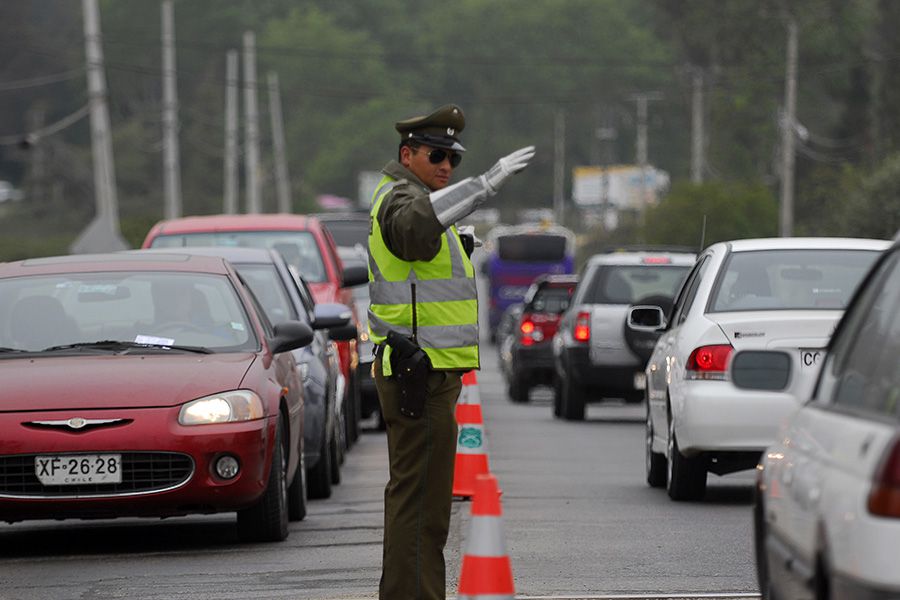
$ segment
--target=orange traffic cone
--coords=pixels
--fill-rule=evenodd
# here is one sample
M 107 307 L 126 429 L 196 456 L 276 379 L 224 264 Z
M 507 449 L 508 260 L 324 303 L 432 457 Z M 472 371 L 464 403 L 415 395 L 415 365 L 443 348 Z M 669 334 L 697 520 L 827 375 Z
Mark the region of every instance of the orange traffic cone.
M 453 496 L 468 498 L 474 494 L 476 476 L 489 473 L 485 441 L 481 406 L 475 371 L 469 371 L 463 375 L 463 386 L 456 408 L 456 418 L 458 425 L 457 449 L 455 459 L 453 489 Z
M 510 560 L 506 552 L 499 490 L 496 478 L 491 473 L 477 476 L 471 514 L 471 523 L 462 562 L 457 600 L 513 600 L 515 593 Z

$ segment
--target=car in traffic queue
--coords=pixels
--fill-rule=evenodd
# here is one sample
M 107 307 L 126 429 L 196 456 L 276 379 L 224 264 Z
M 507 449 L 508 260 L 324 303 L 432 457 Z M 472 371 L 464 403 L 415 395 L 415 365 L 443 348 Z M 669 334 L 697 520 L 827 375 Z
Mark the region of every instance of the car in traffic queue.
M 727 379 L 727 364 L 734 350 L 782 348 L 796 355 L 805 368 L 797 373 L 798 394 L 809 392 L 826 344 L 859 282 L 889 241 L 835 238 L 773 238 L 727 241 L 714 244 L 703 251 L 681 289 L 668 319 L 658 308 L 633 307 L 629 322 L 632 329 L 662 329 L 647 368 L 647 405 L 645 439 L 646 478 L 651 487 L 665 487 L 672 500 L 695 500 L 704 497 L 709 472 L 719 475 L 755 468 L 762 451 L 773 442 L 779 423 L 797 407 L 796 402 L 776 394 L 738 390 Z
M 11 522 L 35 519 L 157 517 L 236 511 L 238 535 L 246 541 L 279 541 L 288 536 L 288 521 L 305 518 L 306 506 L 303 454 L 303 389 L 291 351 L 312 342 L 314 333 L 307 324 L 289 320 L 273 326 L 232 267 L 221 258 L 178 255 L 115 254 L 40 258 L 0 264 L 0 489 L 0 520 Z
M 825 598 L 883 599 L 900 597 L 900 443 L 900 236 L 888 252 L 882 256 L 863 282 L 830 340 L 811 394 L 798 376 L 807 369 L 800 354 L 779 349 L 737 351 L 729 367 L 732 383 L 743 391 L 785 395 L 787 402 L 801 404 L 782 424 L 773 443 L 764 452 L 758 465 L 753 516 L 756 563 L 759 585 L 764 599 L 816 599 Z
M 528 403 L 531 389 L 539 385 L 553 385 L 555 377 L 554 359 L 552 349 L 552 340 L 557 330 L 561 315 L 568 309 L 572 295 L 578 280 L 577 275 L 546 275 L 538 277 L 526 292 L 521 311 L 510 336 L 503 341 L 509 344 L 510 362 L 506 379 L 508 396 L 514 403 Z
M 344 268 L 331 235 L 316 218 L 302 215 L 286 214 L 239 214 L 186 217 L 161 221 L 152 227 L 143 241 L 142 248 L 174 248 L 194 246 L 217 246 L 273 248 L 279 251 L 307 282 L 318 303 L 343 303 L 355 310 L 351 287 L 367 284 L 368 274 L 366 269 L 358 266 Z M 346 431 L 344 436 L 348 447 L 359 438 L 359 389 L 356 368 L 358 361 L 356 340 L 337 342 L 340 367 L 345 382 L 342 400 Z
M 300 321 L 310 326 L 316 332 L 312 344 L 292 350 L 304 389 L 304 461 L 307 471 L 307 494 L 310 499 L 329 498 L 332 493 L 332 485 L 341 481 L 340 465 L 343 461 L 344 434 L 345 430 L 341 403 L 337 401 L 342 381 L 333 340 L 354 339 L 357 333 L 351 319 L 349 307 L 341 304 L 316 304 L 308 287 L 293 267 L 288 265 L 280 253 L 273 249 L 219 247 L 191 247 L 180 249 L 179 253 L 221 257 L 229 261 L 252 292 L 273 324 L 289 321 Z M 173 253 L 170 249 L 137 251 L 145 253 Z
M 556 372 L 553 411 L 555 417 L 579 421 L 584 419 L 586 404 L 612 398 L 623 399 L 627 402 L 642 402 L 644 395 L 644 368 L 649 357 L 645 340 L 631 333 L 626 327 L 626 318 L 630 307 L 635 304 L 669 306 L 695 260 L 695 254 L 670 248 L 629 248 L 596 254 L 589 258 L 584 266 L 570 304 L 560 321 L 552 346 Z

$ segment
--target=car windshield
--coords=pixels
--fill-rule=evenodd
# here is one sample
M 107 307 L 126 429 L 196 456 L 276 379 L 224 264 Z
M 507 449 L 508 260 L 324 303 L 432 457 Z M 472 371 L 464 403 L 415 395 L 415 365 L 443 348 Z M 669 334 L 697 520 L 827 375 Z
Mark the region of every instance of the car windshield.
M 327 274 L 320 250 L 313 233 L 308 231 L 223 231 L 221 232 L 203 232 L 161 235 L 153 239 L 150 245 L 154 248 L 170 248 L 204 246 L 248 247 L 259 248 L 273 248 L 281 253 L 286 261 L 297 269 L 301 276 L 311 283 L 327 282 Z
M 582 301 L 587 304 L 633 304 L 649 298 L 661 296 L 671 298 L 675 295 L 690 267 L 669 265 L 664 266 L 630 265 L 621 265 L 617 266 L 604 266 L 599 269 Z
M 353 247 L 358 244 L 366 248 L 368 241 L 369 225 L 367 220 L 360 219 L 358 220 L 331 220 L 324 222 L 332 236 L 336 245 L 340 247 Z
M 540 312 L 554 314 L 560 314 L 566 311 L 569 306 L 574 285 L 572 287 L 556 286 L 542 286 L 535 292 L 534 297 L 527 303 L 526 310 L 530 312 Z
M 108 272 L 67 274 L 0 279 L 0 346 L 9 352 L 20 351 L 36 352 L 56 347 L 75 345 L 85 349 L 100 342 L 122 342 L 136 346 L 159 347 L 185 346 L 220 352 L 256 349 L 258 344 L 240 299 L 229 279 L 223 276 L 192 273 L 148 272 Z
M 297 318 L 286 290 L 274 264 L 244 264 L 235 266 L 241 276 L 256 297 L 272 324 L 277 324 L 289 320 Z
M 766 310 L 843 310 L 862 278 L 878 256 L 876 251 L 834 249 L 736 251 L 729 256 L 710 299 L 710 312 Z

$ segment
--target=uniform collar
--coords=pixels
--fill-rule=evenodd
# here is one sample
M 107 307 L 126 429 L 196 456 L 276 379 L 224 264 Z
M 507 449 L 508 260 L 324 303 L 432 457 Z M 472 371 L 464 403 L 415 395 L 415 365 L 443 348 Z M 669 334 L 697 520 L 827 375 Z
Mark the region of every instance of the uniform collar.
M 419 185 L 423 188 L 430 191 L 428 187 L 411 171 L 396 160 L 392 160 L 382 169 L 382 173 L 397 181 L 402 180 L 406 180 Z

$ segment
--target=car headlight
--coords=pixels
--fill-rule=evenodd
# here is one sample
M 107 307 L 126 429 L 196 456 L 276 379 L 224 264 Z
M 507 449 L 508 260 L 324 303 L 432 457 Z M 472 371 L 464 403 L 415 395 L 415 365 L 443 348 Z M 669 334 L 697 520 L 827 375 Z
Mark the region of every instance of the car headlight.
M 178 420 L 181 425 L 196 425 L 248 421 L 264 417 L 264 411 L 262 402 L 258 395 L 248 390 L 236 390 L 217 394 L 194 400 L 183 405 L 180 411 Z

